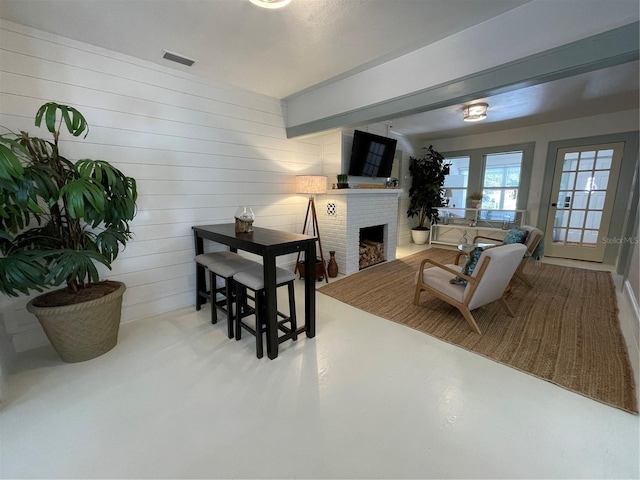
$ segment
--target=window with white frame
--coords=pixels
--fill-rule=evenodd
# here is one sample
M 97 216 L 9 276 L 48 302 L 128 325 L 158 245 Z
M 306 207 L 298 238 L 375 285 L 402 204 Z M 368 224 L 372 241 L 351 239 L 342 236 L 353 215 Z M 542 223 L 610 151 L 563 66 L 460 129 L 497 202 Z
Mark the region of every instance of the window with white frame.
M 485 155 L 483 179 L 483 190 L 482 209 L 516 209 L 521 176 L 521 172 L 523 153 L 522 151 L 516 151 L 493 154 L 489 154 Z
M 446 161 L 451 163 L 450 172 L 445 181 L 445 202 L 448 196 L 450 207 L 465 208 L 472 208 L 472 204 L 469 198 L 470 192 L 481 192 L 483 196 L 481 206 L 482 210 L 526 210 L 529 192 L 530 179 L 533 161 L 534 143 L 523 143 L 514 145 L 490 147 L 448 152 L 443 152 Z

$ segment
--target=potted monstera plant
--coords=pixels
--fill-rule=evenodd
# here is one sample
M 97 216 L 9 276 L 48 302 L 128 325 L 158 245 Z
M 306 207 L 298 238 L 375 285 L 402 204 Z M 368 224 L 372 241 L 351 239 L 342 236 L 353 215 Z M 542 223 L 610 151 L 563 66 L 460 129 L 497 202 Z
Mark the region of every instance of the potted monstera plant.
M 445 158 L 430 145 L 421 158 L 410 157 L 410 162 L 409 170 L 412 177 L 412 182 L 409 192 L 410 203 L 407 212 L 408 217 L 418 217 L 418 225 L 412 229 L 412 240 L 418 244 L 424 244 L 428 239 L 431 224 L 437 222 L 439 217 L 438 208 L 443 206 L 444 196 L 443 186 L 450 169 L 450 163 L 445 163 Z
M 46 292 L 33 298 L 26 308 L 36 315 L 53 346 L 64 360 L 70 362 L 84 361 L 107 352 L 115 346 L 120 323 L 122 296 L 126 288 L 122 282 L 100 281 L 96 262 L 110 269 L 120 250 L 132 236 L 129 225 L 136 212 L 137 187 L 135 181 L 105 161 L 84 159 L 73 162 L 62 156 L 58 148 L 63 127 L 74 137 L 88 134 L 88 125 L 82 114 L 75 108 L 51 102 L 40 107 L 35 117 L 35 126 L 44 124 L 53 137 L 52 141 L 30 136 L 27 132 L 0 134 L 0 292 L 12 296 L 35 292 Z M 65 284 L 66 288 L 50 291 L 44 290 Z

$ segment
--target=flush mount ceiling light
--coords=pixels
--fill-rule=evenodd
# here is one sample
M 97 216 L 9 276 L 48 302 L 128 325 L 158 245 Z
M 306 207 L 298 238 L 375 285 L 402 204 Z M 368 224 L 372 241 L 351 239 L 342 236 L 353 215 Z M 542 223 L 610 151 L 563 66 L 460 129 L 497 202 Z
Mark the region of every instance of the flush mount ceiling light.
M 468 105 L 463 108 L 463 120 L 467 122 L 471 122 L 478 121 L 485 119 L 487 116 L 488 103 L 477 103 L 479 104 Z
M 289 4 L 292 0 L 250 0 L 251 3 L 260 7 L 270 9 L 276 9 L 284 7 Z

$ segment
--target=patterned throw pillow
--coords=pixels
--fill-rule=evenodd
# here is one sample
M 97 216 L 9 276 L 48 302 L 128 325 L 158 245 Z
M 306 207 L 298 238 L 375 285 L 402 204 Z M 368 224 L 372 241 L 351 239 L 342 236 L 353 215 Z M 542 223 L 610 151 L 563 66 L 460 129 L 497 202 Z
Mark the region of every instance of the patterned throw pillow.
M 465 264 L 463 265 L 462 272 L 464 274 L 470 276 L 473 272 L 481 255 L 485 248 L 480 247 L 476 247 L 467 254 Z M 467 285 L 468 281 L 457 275 L 452 279 L 451 278 L 450 283 L 455 284 L 463 285 Z
M 503 244 L 525 243 L 528 232 L 523 230 L 517 229 L 510 229 L 505 236 L 503 240 Z

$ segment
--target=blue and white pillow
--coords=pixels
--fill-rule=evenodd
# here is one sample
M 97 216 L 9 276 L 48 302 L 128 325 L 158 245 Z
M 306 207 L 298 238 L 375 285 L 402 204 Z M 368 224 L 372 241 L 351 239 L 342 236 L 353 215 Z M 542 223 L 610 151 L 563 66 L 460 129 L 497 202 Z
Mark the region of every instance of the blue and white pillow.
M 503 240 L 503 244 L 525 243 L 528 231 L 517 229 L 510 229 L 505 236 Z
M 467 276 L 471 276 L 483 251 L 486 249 L 481 247 L 480 247 L 476 247 L 467 254 L 465 264 L 464 264 L 461 272 Z M 463 285 L 467 285 L 468 281 L 457 275 L 452 279 L 451 278 L 450 283 L 455 284 Z

